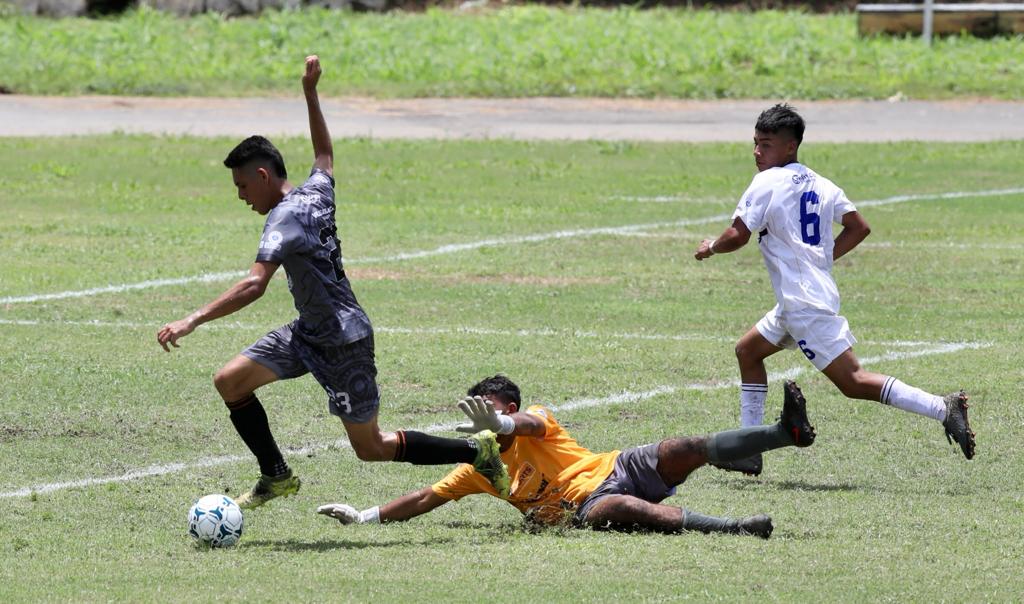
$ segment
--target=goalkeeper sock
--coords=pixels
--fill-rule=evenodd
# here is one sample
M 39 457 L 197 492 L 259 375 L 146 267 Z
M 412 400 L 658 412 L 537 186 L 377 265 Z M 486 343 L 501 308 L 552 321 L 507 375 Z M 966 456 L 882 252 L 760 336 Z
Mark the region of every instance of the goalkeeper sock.
M 701 514 L 685 508 L 682 508 L 683 515 L 682 528 L 687 531 L 698 531 L 704 533 L 720 532 L 721 533 L 739 533 L 739 522 L 735 519 L 724 517 L 719 517 Z
M 257 458 L 262 474 L 275 478 L 288 475 L 290 470 L 273 438 L 265 410 L 254 393 L 249 396 L 238 401 L 225 403 L 230 411 L 230 418 L 238 433 L 250 450 Z
M 477 447 L 474 441 L 463 439 L 442 438 L 415 431 L 395 431 L 398 441 L 393 461 L 406 462 L 416 465 L 440 465 L 456 463 L 473 463 L 477 454 Z
M 780 424 L 772 424 L 770 425 L 754 426 L 725 431 L 712 434 L 707 438 L 707 457 L 709 462 L 733 461 L 746 458 L 756 454 L 774 449 L 793 445 L 793 439 Z

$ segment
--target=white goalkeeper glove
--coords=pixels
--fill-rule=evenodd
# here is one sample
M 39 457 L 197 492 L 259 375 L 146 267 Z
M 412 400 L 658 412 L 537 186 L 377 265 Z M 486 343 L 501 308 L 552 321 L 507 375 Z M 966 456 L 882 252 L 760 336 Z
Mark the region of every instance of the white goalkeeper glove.
M 316 512 L 337 519 L 342 525 L 372 523 L 380 523 L 379 510 L 379 506 L 375 506 L 361 512 L 346 504 L 336 503 L 321 505 L 317 508 Z
M 457 425 L 456 430 L 460 432 L 475 433 L 485 430 L 490 430 L 498 434 L 511 434 L 515 428 L 515 423 L 513 419 L 496 411 L 492 402 L 476 395 L 476 397 L 467 397 L 458 402 L 458 406 L 473 423 Z

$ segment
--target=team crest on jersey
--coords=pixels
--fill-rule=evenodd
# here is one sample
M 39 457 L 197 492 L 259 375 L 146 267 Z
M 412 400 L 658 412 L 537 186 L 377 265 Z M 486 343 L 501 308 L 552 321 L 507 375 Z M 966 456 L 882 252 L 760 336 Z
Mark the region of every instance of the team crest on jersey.
M 283 237 L 282 232 L 274 230 L 269 232 L 261 241 L 259 245 L 260 249 L 280 250 Z
M 512 491 L 516 491 L 518 486 L 529 482 L 536 472 L 534 467 L 528 463 L 524 463 L 517 475 L 515 481 L 516 484 L 513 486 Z

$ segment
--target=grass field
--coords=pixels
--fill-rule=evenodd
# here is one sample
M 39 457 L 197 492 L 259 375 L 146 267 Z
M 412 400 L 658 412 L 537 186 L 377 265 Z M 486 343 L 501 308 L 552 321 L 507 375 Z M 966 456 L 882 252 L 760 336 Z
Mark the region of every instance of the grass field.
M 796 352 L 772 358 L 769 417 L 780 408 L 780 373 L 790 371 L 803 387 L 820 437 L 812 449 L 774 452 L 757 480 L 702 469 L 668 502 L 719 515 L 772 514 L 777 530 L 771 540 L 690 534 L 675 536 L 524 530 L 516 510 L 492 498 L 470 498 L 403 525 L 345 527 L 313 513 L 317 504 L 340 500 L 364 508 L 437 480 L 446 469 L 358 463 L 311 378 L 276 384 L 261 393 L 279 441 L 305 484 L 300 495 L 249 513 L 241 546 L 220 552 L 197 549 L 185 533 L 185 512 L 199 495 L 246 489 L 257 473 L 211 384 L 212 372 L 239 350 L 295 314 L 282 278 L 251 308 L 198 330 L 170 355 L 156 345 L 156 330 L 214 297 L 253 259 L 262 223 L 235 196 L 220 160 L 234 141 L 114 136 L 39 140 L 6 139 L 0 147 L 0 250 L 0 468 L 0 601 L 678 601 L 1017 601 L 1024 588 L 1018 565 L 1024 554 L 1021 381 L 1024 214 L 1019 165 L 1024 143 L 965 144 L 812 145 L 801 158 L 842 185 L 875 229 L 870 239 L 835 268 L 861 358 L 872 368 L 935 392 L 968 389 L 979 454 L 968 463 L 933 422 L 870 403 L 846 401 Z M 691 255 L 701 237 L 718 233 L 754 170 L 747 146 L 602 143 L 390 142 L 336 141 L 340 234 L 357 294 L 375 323 L 385 428 L 451 425 L 460 419 L 453 403 L 473 381 L 501 370 L 521 384 L 526 400 L 546 403 L 586 447 L 603 450 L 733 427 L 739 422 L 733 341 L 774 303 L 759 255 L 754 247 L 697 264 Z M 281 145 L 294 177 L 305 174 L 309 143 L 295 138 Z
M 208 15 L 184 20 L 146 9 L 115 18 L 58 20 L 0 15 L 0 89 L 25 94 L 239 95 L 292 93 L 295 85 L 295 68 L 306 54 L 318 53 L 332 72 L 320 88 L 323 95 L 418 96 L 584 96 L 712 98 L 886 98 L 901 94 L 910 98 L 998 97 L 1011 99 L 1024 97 L 1024 36 L 979 39 L 967 36 L 938 39 L 930 49 L 918 38 L 858 37 L 853 14 L 817 15 L 793 11 L 723 12 L 709 10 L 557 9 L 533 6 L 506 8 L 467 14 L 436 9 L 422 13 L 359 14 L 343 11 L 268 12 L 258 18 L 225 19 Z

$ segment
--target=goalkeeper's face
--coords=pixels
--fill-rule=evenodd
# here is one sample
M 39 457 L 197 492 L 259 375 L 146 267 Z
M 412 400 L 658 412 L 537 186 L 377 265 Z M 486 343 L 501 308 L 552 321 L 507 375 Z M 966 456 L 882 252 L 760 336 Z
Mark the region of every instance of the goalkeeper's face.
M 518 410 L 516 403 L 509 403 L 507 404 L 498 397 L 493 395 L 484 395 L 483 398 L 493 404 L 495 410 L 500 413 L 506 415 L 514 413 Z

